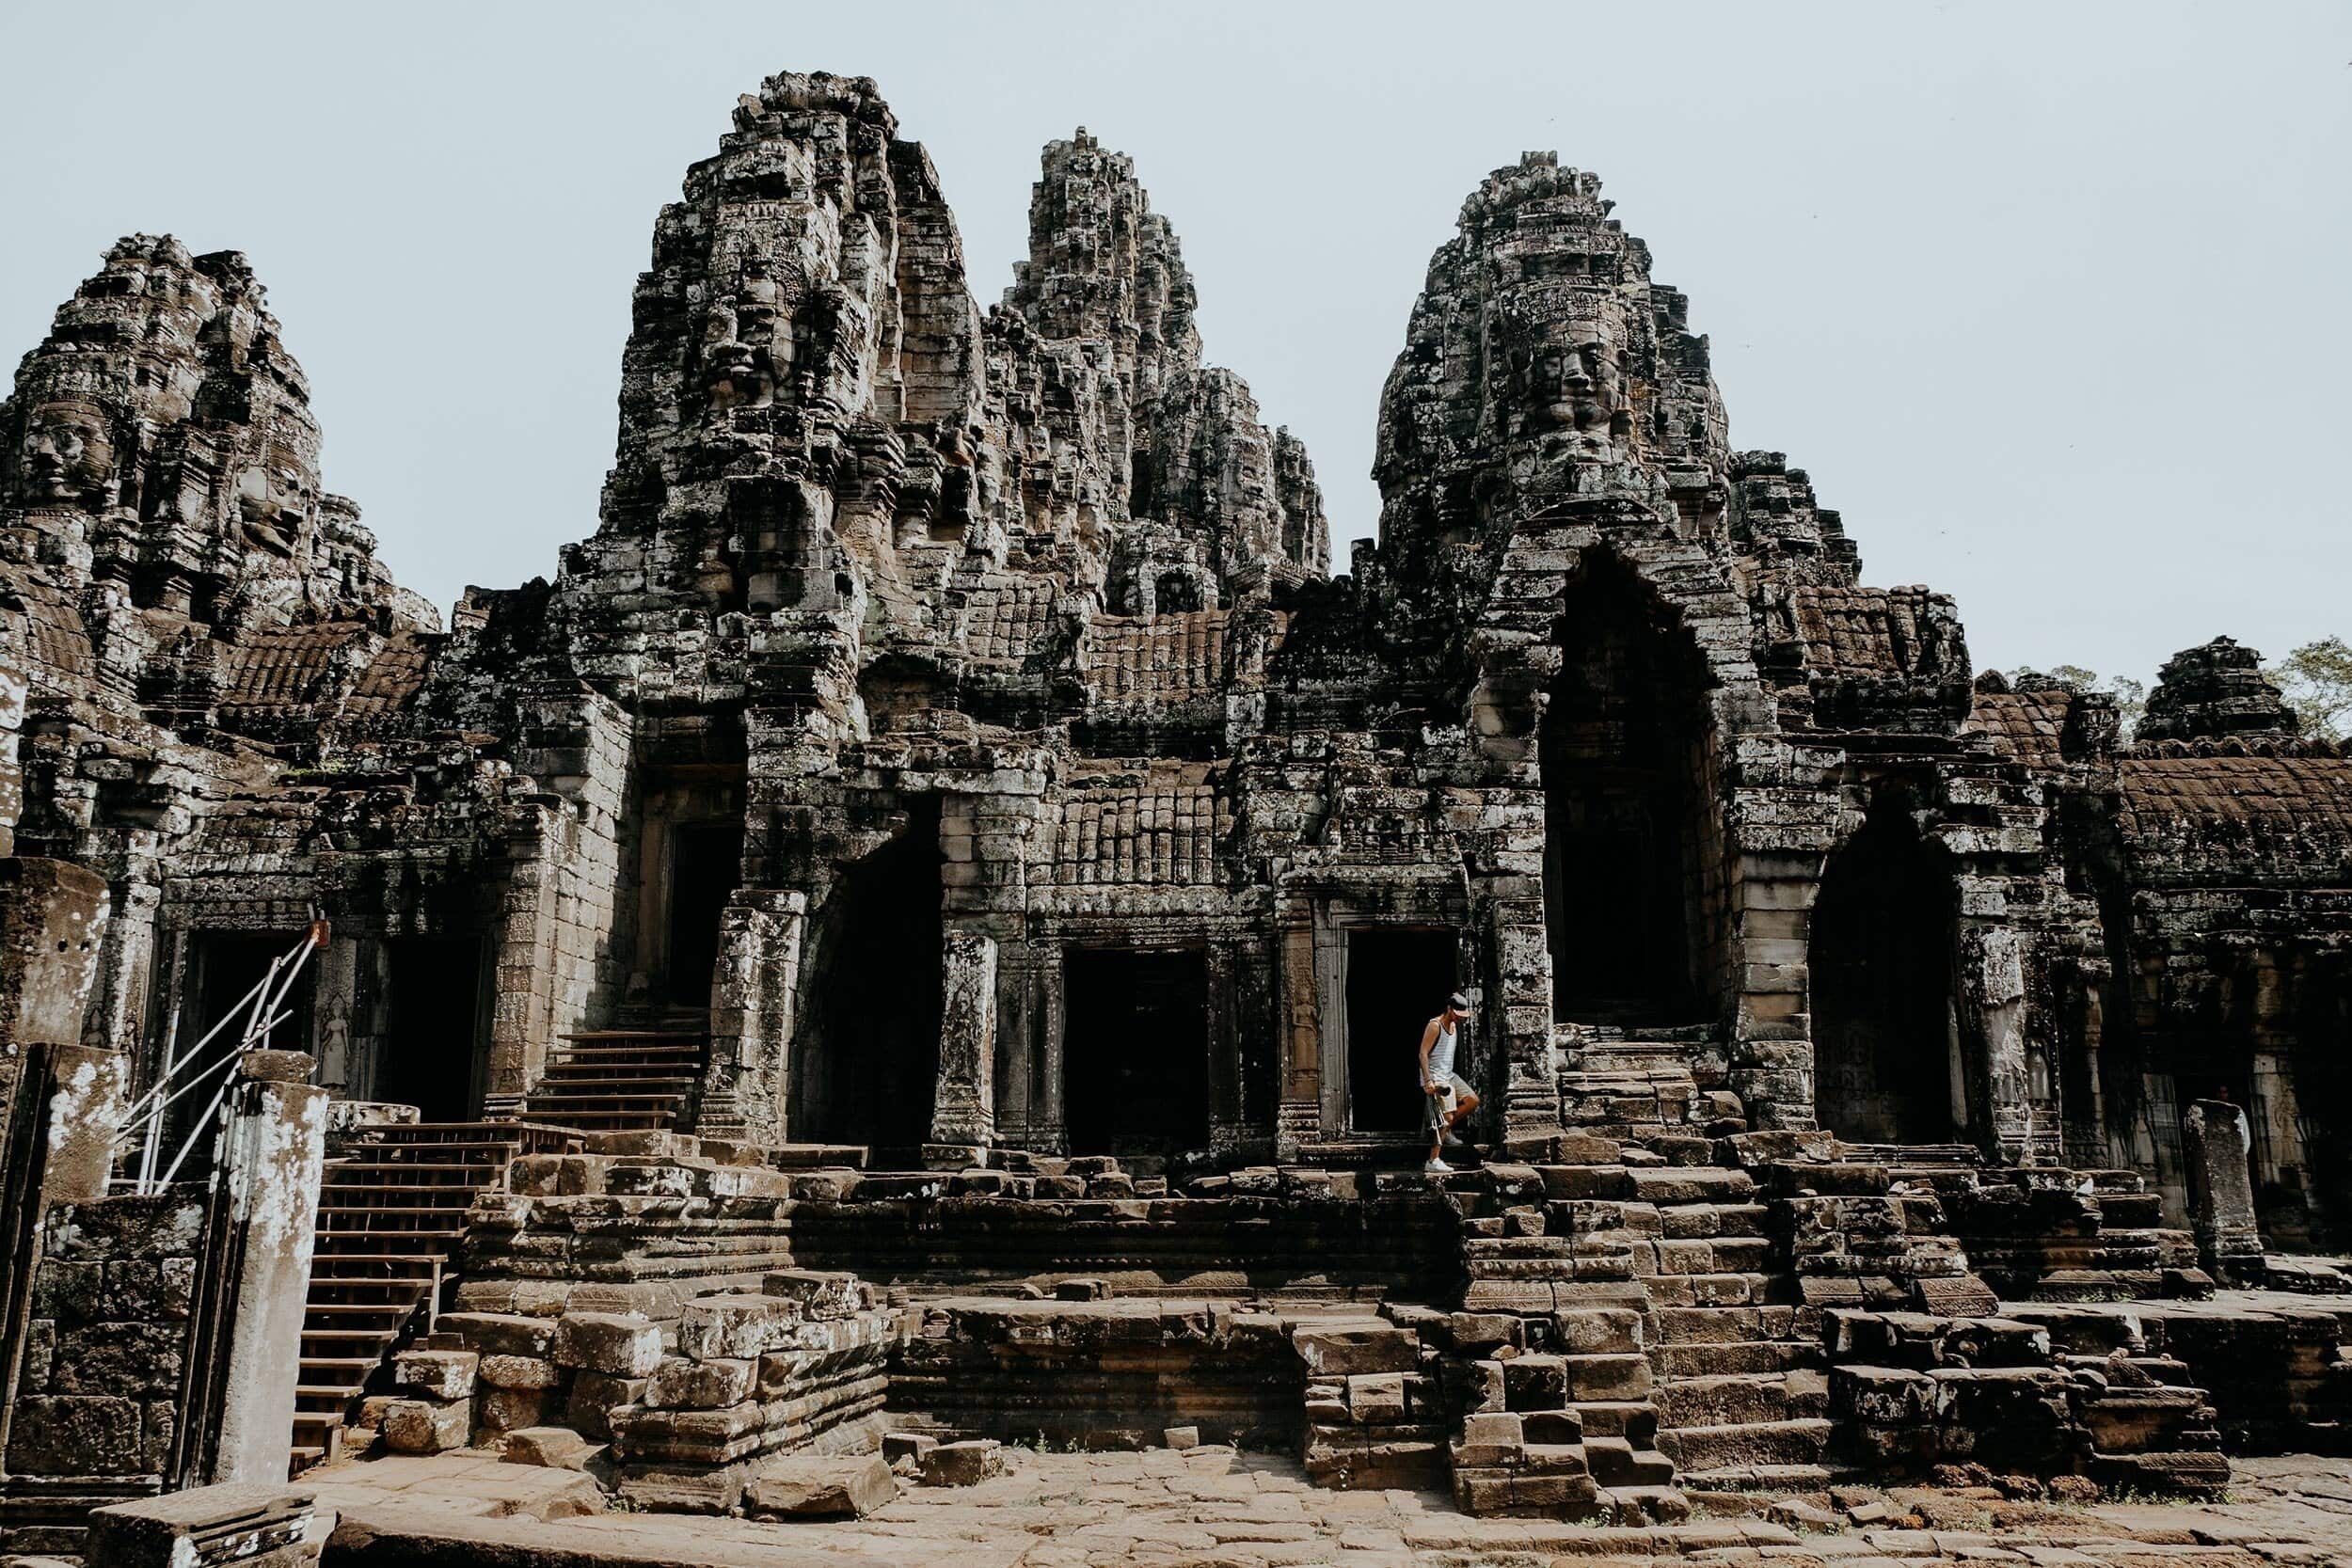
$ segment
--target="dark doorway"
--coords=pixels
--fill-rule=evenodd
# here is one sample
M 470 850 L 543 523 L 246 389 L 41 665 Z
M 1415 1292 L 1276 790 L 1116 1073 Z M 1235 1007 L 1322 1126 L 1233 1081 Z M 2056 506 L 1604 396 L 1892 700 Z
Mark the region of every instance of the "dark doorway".
M 1066 1092 L 1066 1124 L 1073 1154 L 1164 1155 L 1209 1146 L 1208 1068 L 1209 1037 L 1206 954 L 1202 948 L 1146 951 L 1073 948 L 1065 955 L 1063 1057 Z
M 743 831 L 740 819 L 678 824 L 672 829 L 671 869 L 668 932 L 668 991 L 671 1002 L 681 1006 L 709 1006 L 723 910 L 740 882 Z
M 478 1036 L 483 947 L 479 938 L 393 938 L 387 942 L 388 1025 L 376 1093 L 378 1099 L 417 1106 L 423 1120 L 433 1123 L 472 1120 L 480 1106 Z
M 795 1050 L 790 1123 L 795 1139 L 865 1145 L 907 1158 L 929 1137 L 936 1082 L 942 1002 L 943 893 L 939 801 L 929 796 L 913 802 L 904 832 L 845 870 L 815 922 L 802 989 L 803 1022 Z
M 1953 1136 L 1951 1013 L 1956 889 L 1946 855 L 1918 835 L 1906 811 L 1890 802 L 1874 807 L 1864 828 L 1829 862 L 1813 911 L 1808 954 L 1817 1082 L 1817 1113 L 1820 1125 L 1851 1142 L 1941 1142 Z
M 174 1073 L 174 1092 L 241 1049 L 249 992 L 268 974 L 272 961 L 294 954 L 302 932 L 278 933 L 199 932 L 189 935 L 185 1002 L 171 1050 L 185 1053 L 217 1025 L 223 1025 L 196 1059 Z M 310 1050 L 311 1031 L 311 999 L 317 956 L 312 952 L 278 1009 L 288 1017 L 256 1045 L 281 1050 Z M 175 1151 L 199 1122 L 228 1073 L 216 1070 L 198 1088 L 176 1101 L 167 1114 L 169 1148 Z M 209 1163 L 209 1140 L 204 1140 L 184 1168 L 197 1168 Z
M 1694 970 L 1710 837 L 1704 820 L 1705 669 L 1688 638 L 1664 622 L 1647 587 L 1615 562 L 1594 561 L 1577 578 L 1566 598 L 1557 638 L 1564 664 L 1551 689 L 1537 743 L 1546 806 L 1545 886 L 1556 1017 L 1587 1022 L 1649 1025 L 1696 1022 L 1704 1011 Z
M 1348 932 L 1345 1002 L 1350 1127 L 1357 1132 L 1413 1132 L 1420 1128 L 1423 1112 L 1417 1052 L 1426 1022 L 1442 1011 L 1456 980 L 1457 942 L 1453 932 L 1434 929 L 1359 928 Z M 1456 1071 L 1466 1071 L 1467 1063 L 1457 1061 Z

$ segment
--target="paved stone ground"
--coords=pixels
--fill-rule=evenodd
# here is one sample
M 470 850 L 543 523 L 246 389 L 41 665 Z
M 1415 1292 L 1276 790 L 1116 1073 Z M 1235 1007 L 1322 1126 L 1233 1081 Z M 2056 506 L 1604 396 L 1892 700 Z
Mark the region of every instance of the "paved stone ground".
M 1115 1563 L 1211 1568 L 1325 1563 L 1336 1568 L 1405 1568 L 1408 1564 L 1603 1568 L 1670 1562 L 1757 1568 L 1882 1568 L 1943 1560 L 2030 1564 L 2049 1568 L 2258 1568 L 2266 1564 L 2352 1564 L 2352 1460 L 2299 1456 L 2242 1461 L 2228 1500 L 2211 1504 L 2109 1503 L 2082 1507 L 2004 1501 L 1991 1491 L 1888 1489 L 1884 1500 L 1908 1515 L 1903 1526 L 1801 1533 L 1759 1518 L 1719 1517 L 1654 1529 L 1600 1529 L 1549 1522 L 1469 1519 L 1438 1493 L 1320 1491 L 1285 1459 L 1207 1447 L 1188 1453 L 1042 1454 L 1013 1450 L 1011 1473 L 968 1489 L 907 1488 L 886 1508 L 858 1524 L 771 1524 L 657 1514 L 590 1513 L 596 1492 L 583 1477 L 464 1453 L 341 1465 L 305 1478 L 343 1517 L 326 1564 L 499 1562 L 523 1568 L 537 1563 L 733 1564 L 739 1568 L 820 1568 L 821 1564 L 941 1563 L 965 1568 L 1088 1568 Z

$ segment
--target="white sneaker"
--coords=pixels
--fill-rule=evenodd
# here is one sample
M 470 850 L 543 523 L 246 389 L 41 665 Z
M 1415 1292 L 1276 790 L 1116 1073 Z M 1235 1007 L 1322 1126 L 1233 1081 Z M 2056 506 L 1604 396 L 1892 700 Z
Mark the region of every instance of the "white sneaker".
M 1441 1159 L 1433 1158 L 1426 1163 L 1422 1168 L 1426 1174 L 1451 1174 L 1454 1168 Z

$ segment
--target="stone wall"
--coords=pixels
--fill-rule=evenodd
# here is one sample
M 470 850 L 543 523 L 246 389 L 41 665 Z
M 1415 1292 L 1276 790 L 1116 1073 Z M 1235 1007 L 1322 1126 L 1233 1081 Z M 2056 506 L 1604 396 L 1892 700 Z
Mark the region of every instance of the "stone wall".
M 208 1198 L 205 1187 L 183 1185 L 152 1196 L 117 1196 L 52 1210 L 45 1222 L 17 1401 L 8 1427 L 5 1467 L 8 1474 L 153 1490 L 175 1480 L 183 1390 L 195 1326 L 191 1317 L 205 1238 Z

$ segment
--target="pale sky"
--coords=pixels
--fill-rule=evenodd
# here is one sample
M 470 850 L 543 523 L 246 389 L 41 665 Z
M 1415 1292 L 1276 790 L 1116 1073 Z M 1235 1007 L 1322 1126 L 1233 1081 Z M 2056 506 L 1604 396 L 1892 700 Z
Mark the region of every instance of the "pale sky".
M 1596 5 L 1289 5 L 745 4 L 0 4 L 0 355 L 22 354 L 116 236 L 139 230 L 248 253 L 315 394 L 328 486 L 357 499 L 398 579 L 447 608 L 462 586 L 552 575 L 559 545 L 590 533 L 612 444 L 620 351 L 657 210 L 725 130 L 735 97 L 780 69 L 870 74 L 939 166 L 983 304 L 1010 279 L 1041 145 L 1082 124 L 1131 155 L 1198 279 L 1208 357 L 1238 372 L 1313 455 L 1339 540 L 1373 531 L 1375 407 L 1431 253 L 1485 172 L 1538 148 L 1596 172 L 1711 341 L 1736 447 L 1785 450 L 1858 539 L 1870 583 L 1927 582 L 1957 596 L 1979 667 L 2070 662 L 2147 679 L 2169 652 L 2225 632 L 2272 654 L 2352 626 L 2344 451 L 2352 421 L 2352 4 Z

